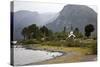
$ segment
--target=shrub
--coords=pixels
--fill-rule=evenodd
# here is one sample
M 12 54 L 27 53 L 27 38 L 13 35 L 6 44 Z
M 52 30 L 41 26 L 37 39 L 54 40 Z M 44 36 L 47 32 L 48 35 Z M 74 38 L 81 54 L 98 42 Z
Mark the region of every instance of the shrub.
M 91 52 L 91 54 L 97 54 L 97 43 L 96 42 L 93 42 L 89 43 L 84 43 L 84 47 L 89 48 L 90 48 Z
M 53 46 L 61 46 L 61 42 L 55 41 L 47 41 L 49 42 L 44 42 L 40 45 L 44 45 Z
M 91 46 L 88 47 L 91 49 L 91 53 L 93 54 L 97 54 L 97 44 L 95 43 L 91 43 Z
M 72 47 L 80 47 L 81 46 L 81 42 L 80 44 L 79 40 L 67 39 L 66 42 L 67 43 L 63 46 Z
M 25 45 L 28 44 L 39 44 L 40 42 L 36 40 L 27 40 L 20 42 Z
M 64 41 L 52 41 L 44 42 L 40 45 L 43 45 L 54 46 L 58 46 L 71 47 L 80 47 L 80 45 L 81 45 L 79 41 L 69 40 L 65 41 L 67 40 L 62 40 Z

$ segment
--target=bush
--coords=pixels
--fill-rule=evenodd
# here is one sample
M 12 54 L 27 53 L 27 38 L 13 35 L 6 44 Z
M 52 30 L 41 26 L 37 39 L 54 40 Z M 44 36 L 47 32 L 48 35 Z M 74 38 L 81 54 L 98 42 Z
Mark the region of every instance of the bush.
M 91 53 L 93 54 L 97 54 L 97 44 L 95 43 L 91 43 L 91 46 L 88 47 L 91 49 Z
M 53 46 L 61 46 L 61 43 L 57 41 L 47 41 L 49 42 L 44 42 L 40 45 L 44 45 Z
M 89 43 L 84 43 L 84 47 L 89 48 L 90 48 L 91 52 L 91 54 L 97 54 L 97 43 L 96 42 L 93 42 Z
M 54 46 L 62 47 L 60 46 L 67 47 L 78 47 L 85 48 L 89 48 L 91 52 L 91 54 L 97 54 L 97 45 L 96 41 L 92 41 L 88 42 L 85 41 L 84 43 L 84 41 L 80 42 L 79 40 L 75 40 L 67 39 L 68 40 L 55 41 L 46 41 L 41 43 L 41 45 Z
M 43 45 L 54 46 L 58 46 L 71 47 L 80 47 L 81 43 L 79 41 L 69 40 L 64 40 L 62 41 L 52 41 L 44 42 L 40 45 Z
M 92 44 L 91 50 L 92 48 L 92 54 L 97 54 L 97 44 L 93 45 Z
M 21 43 L 25 45 L 28 44 L 39 44 L 40 42 L 36 40 L 25 40 L 21 42 Z
M 67 39 L 66 42 L 67 43 L 63 46 L 72 47 L 80 47 L 81 46 L 81 42 L 80 44 L 79 40 Z

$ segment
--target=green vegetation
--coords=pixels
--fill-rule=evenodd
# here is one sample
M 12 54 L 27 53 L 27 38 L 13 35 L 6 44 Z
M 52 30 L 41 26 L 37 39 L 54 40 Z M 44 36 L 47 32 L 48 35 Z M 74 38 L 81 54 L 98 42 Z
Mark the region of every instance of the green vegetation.
M 37 26 L 35 25 L 37 24 L 33 24 L 29 26 L 24 28 L 25 29 L 23 29 L 21 34 L 23 35 L 25 41 L 26 38 L 26 40 L 29 39 L 36 39 L 40 40 L 42 38 L 46 39 L 47 38 L 51 36 L 52 36 L 52 31 L 51 30 L 47 30 L 49 29 L 44 26 L 40 28 Z
M 95 31 L 94 30 L 94 26 L 91 24 L 89 24 L 85 26 L 85 36 L 89 37 L 90 35 L 91 37 L 91 32 Z
M 84 29 L 85 31 L 85 36 L 83 35 L 77 27 L 74 29 L 74 33 L 76 37 L 74 38 L 76 39 L 67 38 L 69 33 L 70 32 L 66 32 L 66 28 L 65 26 L 61 32 L 52 32 L 52 30 L 50 30 L 45 26 L 40 27 L 40 29 L 37 25 L 36 27 L 36 24 L 33 24 L 29 26 L 24 28 L 22 31 L 22 34 L 24 38 L 25 39 L 19 42 L 23 44 L 23 45 L 32 44 L 34 45 L 39 44 L 38 48 L 40 45 L 41 47 L 44 46 L 48 46 L 57 47 L 62 48 L 60 47 L 69 48 L 77 48 L 86 49 L 90 50 L 90 54 L 97 54 L 97 46 L 96 37 L 92 36 L 94 37 L 88 38 L 91 36 L 91 32 L 95 31 L 94 30 L 94 28 L 92 24 L 90 24 L 86 25 Z M 86 35 L 87 38 L 85 38 Z
M 82 38 L 83 36 L 83 35 L 79 30 L 78 28 L 75 28 L 74 33 L 76 36 L 76 38 Z
M 22 45 L 34 44 L 39 44 L 40 42 L 40 41 L 33 39 L 29 40 L 23 40 L 19 42 L 23 44 Z
M 80 45 L 79 41 L 75 41 L 67 40 L 61 40 L 59 41 L 48 41 L 40 43 L 43 45 L 53 46 L 57 46 L 70 47 L 80 47 Z
M 37 24 L 33 24 L 29 26 L 24 28 L 22 31 L 22 35 L 24 36 L 24 39 L 29 39 L 36 38 L 38 37 L 36 36 L 40 37 L 40 35 L 39 28 L 35 25 Z M 39 36 L 38 36 L 38 35 L 39 35 Z

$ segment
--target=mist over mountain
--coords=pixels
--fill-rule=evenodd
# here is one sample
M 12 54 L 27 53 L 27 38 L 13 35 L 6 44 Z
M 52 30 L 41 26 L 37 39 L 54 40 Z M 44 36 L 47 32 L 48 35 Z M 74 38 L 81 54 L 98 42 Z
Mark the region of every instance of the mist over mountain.
M 42 24 L 40 25 L 45 25 L 55 20 L 59 15 L 59 13 L 44 13 L 40 15 L 40 20 L 43 20 L 39 22 Z
M 65 7 L 61 10 L 59 15 L 53 22 L 46 24 L 47 27 L 55 32 L 62 31 L 63 31 L 64 26 L 66 26 L 67 30 L 65 31 L 69 31 L 71 29 L 69 29 L 72 24 L 73 28 L 77 28 L 75 27 L 80 28 L 78 29 L 82 32 L 84 32 L 84 27 L 88 24 L 93 24 L 95 28 L 95 32 L 96 32 L 97 24 L 97 14 L 94 10 L 87 6 L 83 5 L 75 5 L 71 4 L 73 5 L 69 5 L 63 6 Z
M 48 29 L 50 29 L 55 32 L 63 31 L 64 26 L 66 26 L 66 31 L 69 31 L 70 29 L 70 25 L 74 26 L 73 27 L 73 28 L 77 28 L 75 27 L 80 28 L 78 29 L 82 32 L 84 32 L 84 27 L 88 24 L 93 24 L 95 28 L 95 31 L 93 32 L 96 32 L 97 26 L 97 14 L 94 10 L 87 6 L 83 5 L 75 5 L 71 4 L 73 5 L 68 5 L 64 6 L 62 10 L 58 13 L 47 13 L 39 14 L 38 12 L 34 12 L 25 10 L 21 10 L 16 12 L 11 12 L 11 14 L 14 14 L 10 16 L 15 18 L 14 19 L 12 22 L 14 23 L 14 40 L 16 40 L 23 39 L 23 35 L 22 37 L 21 32 L 23 28 L 28 26 L 32 24 L 37 24 L 35 25 L 40 26 L 44 25 L 48 27 Z
M 14 15 L 11 17 L 14 17 L 13 24 L 14 22 L 14 40 L 18 40 L 23 38 L 23 35 L 22 37 L 21 32 L 23 28 L 28 26 L 32 24 L 36 24 L 37 26 L 41 26 L 47 24 L 45 23 L 50 23 L 47 21 L 53 21 L 57 15 L 58 14 L 49 13 L 51 14 L 48 13 L 44 14 L 40 14 L 37 12 L 33 12 L 25 10 L 21 10 L 21 11 L 14 12 L 10 12 Z

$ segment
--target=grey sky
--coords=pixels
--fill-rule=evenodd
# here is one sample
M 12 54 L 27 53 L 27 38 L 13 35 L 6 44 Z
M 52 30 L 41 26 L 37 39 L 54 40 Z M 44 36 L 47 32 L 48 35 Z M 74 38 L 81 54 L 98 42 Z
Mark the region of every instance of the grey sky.
M 66 5 L 71 3 L 50 3 L 40 2 L 26 1 L 15 1 L 14 4 L 14 12 L 21 10 L 27 10 L 32 11 L 36 11 L 40 13 L 56 13 L 62 10 L 62 8 Z M 97 7 L 94 5 L 80 4 L 82 5 L 86 5 L 91 8 L 97 12 Z M 72 3 L 75 4 L 77 3 Z

